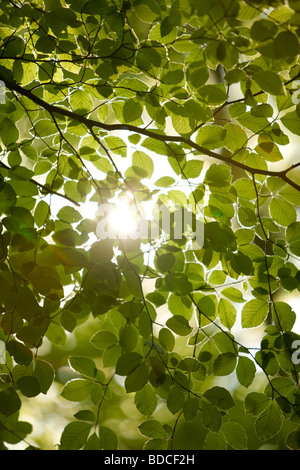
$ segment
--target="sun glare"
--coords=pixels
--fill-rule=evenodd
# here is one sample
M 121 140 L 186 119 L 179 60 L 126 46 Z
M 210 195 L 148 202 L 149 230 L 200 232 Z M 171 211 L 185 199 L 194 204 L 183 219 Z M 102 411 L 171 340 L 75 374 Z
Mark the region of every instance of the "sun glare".
M 136 232 L 137 228 L 137 219 L 136 215 L 133 210 L 126 201 L 119 202 L 117 207 L 113 210 L 109 216 L 109 223 L 111 227 L 116 233 L 119 238 L 128 238 Z

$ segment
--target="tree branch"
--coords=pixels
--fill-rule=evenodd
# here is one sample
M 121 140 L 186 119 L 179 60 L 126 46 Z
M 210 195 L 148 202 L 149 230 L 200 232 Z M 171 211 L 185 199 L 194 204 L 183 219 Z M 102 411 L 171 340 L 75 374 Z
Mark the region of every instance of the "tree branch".
M 31 179 L 28 181 L 35 185 L 47 195 L 47 194 L 51 194 L 65 199 L 66 200 L 79 207 L 80 207 L 80 204 L 76 201 L 66 195 L 59 193 L 55 191 L 49 187 L 42 184 L 33 179 Z M 0 167 L 1 167 L 7 170 L 11 170 L 11 168 L 3 163 L 4 162 L 0 162 Z
M 163 142 L 170 142 L 183 143 L 195 150 L 209 157 L 216 159 L 234 167 L 237 167 L 251 174 L 252 176 L 256 174 L 279 177 L 288 184 L 300 192 L 300 184 L 298 184 L 286 176 L 288 172 L 299 166 L 300 162 L 284 170 L 278 171 L 273 171 L 253 168 L 240 162 L 236 161 L 229 157 L 226 157 L 220 154 L 207 149 L 191 140 L 192 139 L 179 136 L 173 136 L 161 134 L 155 131 L 128 124 L 106 124 L 75 113 L 64 108 L 50 104 L 46 102 L 28 90 L 12 82 L 5 81 L 6 85 L 11 91 L 15 91 L 20 94 L 26 97 L 43 108 L 51 114 L 51 115 L 56 114 L 67 117 L 84 125 L 90 130 L 95 127 L 107 131 L 118 131 L 122 130 L 129 131 L 143 135 Z M 0 72 L 0 79 L 2 79 Z

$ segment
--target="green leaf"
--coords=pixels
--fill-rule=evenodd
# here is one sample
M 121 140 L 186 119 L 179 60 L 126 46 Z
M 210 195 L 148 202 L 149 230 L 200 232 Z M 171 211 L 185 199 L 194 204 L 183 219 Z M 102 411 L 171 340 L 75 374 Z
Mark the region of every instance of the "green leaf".
M 300 432 L 298 431 L 293 431 L 287 436 L 286 443 L 287 447 L 292 450 L 299 450 L 300 448 Z
M 4 416 L 8 417 L 16 413 L 21 408 L 21 404 L 22 404 L 18 394 L 17 393 L 14 389 L 13 387 L 10 387 L 0 391 L 0 414 L 4 415 Z
M 51 120 L 43 119 L 35 123 L 34 129 L 38 136 L 41 137 L 47 137 L 53 135 L 57 133 L 57 127 Z
M 263 117 L 257 117 L 254 119 L 250 112 L 246 112 L 242 114 L 237 118 L 237 119 L 240 124 L 247 129 L 255 133 L 261 132 L 263 128 L 264 130 L 269 127 L 269 122 L 267 118 Z
M 172 294 L 171 294 L 168 299 L 168 307 L 170 312 L 174 315 L 178 315 L 183 316 L 187 319 L 190 320 L 193 311 L 192 304 L 189 298 L 187 297 L 180 297 L 176 295 Z
M 77 246 L 81 244 L 81 240 L 79 234 L 74 230 L 67 228 L 66 229 L 60 230 L 54 233 L 52 237 L 55 242 L 59 244 L 71 247 Z
M 236 151 L 244 147 L 247 141 L 247 135 L 244 129 L 240 126 L 235 124 L 230 123 L 225 126 L 226 134 L 224 142 L 224 145 L 230 150 L 235 152 Z
M 149 437 L 157 439 L 163 439 L 168 437 L 167 433 L 163 426 L 159 421 L 155 420 L 149 420 L 144 422 L 138 427 L 138 428 L 141 434 L 147 437 Z
M 4 146 L 8 147 L 10 145 L 16 143 L 19 138 L 19 132 L 17 128 L 13 122 L 8 118 L 6 116 L 0 123 L 0 136 Z
M 262 324 L 266 318 L 268 314 L 269 310 L 269 306 L 267 301 L 259 299 L 252 299 L 244 305 L 242 312 L 242 328 L 251 328 L 256 327 Z
M 98 349 L 103 350 L 107 349 L 112 346 L 118 344 L 118 340 L 115 334 L 109 331 L 98 331 L 91 339 L 91 343 Z
M 253 181 L 247 178 L 241 178 L 234 182 L 234 188 L 236 189 L 238 197 L 241 198 L 252 200 L 256 198 L 256 193 Z
M 48 204 L 44 201 L 43 200 L 39 202 L 34 212 L 34 219 L 37 226 L 40 227 L 45 224 L 50 214 L 50 208 Z
M 192 329 L 187 319 L 179 315 L 176 315 L 167 320 L 166 325 L 169 328 L 175 333 L 180 336 L 186 336 L 191 333 Z
M 294 188 L 288 185 L 287 185 L 279 192 L 280 196 L 291 203 L 299 206 L 300 204 L 300 196 L 298 191 Z
M 258 105 L 252 108 L 251 113 L 253 116 L 260 117 L 272 117 L 274 112 L 274 111 L 273 107 L 269 104 L 260 104 L 262 105 Z
M 9 208 L 16 204 L 16 193 L 12 187 L 12 186 L 6 183 L 1 182 L 0 185 L 0 209 L 1 213 L 5 213 Z
M 175 262 L 175 258 L 173 254 L 171 253 L 166 253 L 159 256 L 156 261 L 157 266 L 160 271 L 160 272 L 165 273 L 169 271 L 173 266 Z
M 74 415 L 74 416 L 77 420 L 90 422 L 94 422 L 96 419 L 96 418 L 93 412 L 89 410 L 81 410 Z
M 228 410 L 233 407 L 235 403 L 234 402 L 232 397 L 229 391 L 226 389 L 222 387 L 218 386 L 215 386 L 205 391 L 204 394 L 205 398 L 210 401 L 210 403 L 219 408 L 222 410 Z
M 267 19 L 262 19 L 254 22 L 251 27 L 251 37 L 256 41 L 263 42 L 269 39 L 273 39 L 273 38 L 277 32 L 278 28 L 276 24 L 273 22 Z
M 219 431 L 222 424 L 222 416 L 220 412 L 216 407 L 211 404 L 204 401 L 203 400 L 202 407 L 202 422 L 203 426 L 211 431 L 216 432 L 216 433 Z
M 170 70 L 163 74 L 161 78 L 163 83 L 168 85 L 172 85 L 181 83 L 184 77 L 184 74 L 182 70 L 180 69 Z
M 255 213 L 253 209 L 249 207 L 240 207 L 238 211 L 238 216 L 240 224 L 245 227 L 253 227 L 257 222 L 257 218 Z
M 150 451 L 151 450 L 156 450 L 154 451 L 161 450 L 167 450 L 168 448 L 168 440 L 160 439 L 152 439 L 150 440 L 149 440 L 145 443 L 144 450 Z
M 40 392 L 46 395 L 51 386 L 53 382 L 55 373 L 54 370 L 53 366 L 49 363 L 43 360 L 38 359 L 36 362 L 33 375 L 37 380 L 40 386 Z
M 256 392 L 251 392 L 246 396 L 245 401 L 245 407 L 246 413 L 251 414 L 255 416 L 259 415 L 265 410 L 268 405 L 271 399 L 264 394 Z
M 190 119 L 189 117 L 179 114 L 171 114 L 172 122 L 173 126 L 175 130 L 178 134 L 183 135 L 191 134 L 193 130 Z
M 299 41 L 296 35 L 290 31 L 283 31 L 278 34 L 274 40 L 274 47 L 276 58 L 281 59 L 287 57 L 292 57 L 296 56 L 299 52 Z
M 209 168 L 206 173 L 205 179 L 205 183 L 209 184 L 209 185 L 222 187 L 223 186 L 227 186 L 231 179 L 231 174 L 230 169 L 227 165 L 219 164 L 212 164 Z
M 43 333 L 39 328 L 29 325 L 31 326 L 23 326 L 19 331 L 17 335 L 17 338 L 23 342 L 26 345 L 30 347 L 35 347 L 39 345 L 41 341 L 41 338 Z
M 88 423 L 81 421 L 72 422 L 67 425 L 64 430 L 61 437 L 60 446 L 60 450 L 77 450 L 81 449 L 84 445 L 87 439 L 91 429 L 92 425 Z
M 128 301 L 130 302 L 126 302 L 120 306 L 119 307 L 118 309 L 119 311 L 124 317 L 128 319 L 132 319 L 140 316 L 141 310 L 140 306 L 136 303 L 132 301 Z M 132 278 L 135 279 L 136 277 Z
M 36 43 L 35 47 L 40 51 L 46 53 L 50 53 L 54 51 L 56 47 L 56 42 L 55 37 L 49 35 L 45 36 L 47 35 L 43 36 L 41 36 Z
M 127 147 L 124 141 L 124 140 L 119 137 L 113 135 L 109 135 L 109 136 L 105 138 L 105 142 L 108 144 L 109 150 L 117 155 L 119 155 L 122 157 L 126 157 L 127 155 Z
M 204 163 L 204 162 L 197 160 L 188 160 L 183 167 L 183 174 L 187 179 L 192 178 L 198 178 L 202 170 Z
M 205 438 L 204 445 L 203 449 L 208 450 L 216 450 L 223 451 L 227 449 L 227 442 L 223 433 L 221 432 L 215 432 L 209 431 Z
M 136 328 L 129 324 L 124 329 L 120 334 L 120 346 L 121 346 L 123 350 L 130 351 L 134 350 L 138 342 L 138 333 Z
M 52 14 L 55 20 L 55 21 L 59 21 L 65 24 L 65 25 L 69 25 L 74 28 L 75 28 L 81 25 L 80 24 L 77 19 L 75 12 L 70 9 L 71 8 L 58 7 L 54 7 L 52 10 Z
M 115 432 L 111 429 L 105 426 L 99 426 L 99 428 L 100 448 L 107 451 L 108 450 L 117 450 L 118 448 L 118 438 Z
M 185 396 L 183 392 L 174 386 L 170 390 L 168 394 L 167 401 L 167 406 L 169 410 L 172 414 L 175 414 L 181 410 L 185 401 Z
M 79 222 L 81 219 L 82 221 L 82 215 L 75 209 L 69 206 L 65 206 L 67 207 L 64 207 L 58 212 L 57 217 L 61 220 L 68 223 L 72 223 Z
M 225 376 L 230 374 L 234 371 L 236 364 L 236 355 L 232 353 L 226 353 L 219 355 L 216 359 L 213 366 L 214 374 L 218 376 Z
M 191 421 L 196 418 L 197 415 L 199 410 L 199 402 L 198 398 L 194 397 L 192 397 L 187 399 L 183 405 L 183 413 L 185 421 L 187 422 Z
M 184 357 L 179 363 L 177 367 L 178 367 L 178 369 L 188 372 L 195 372 L 199 369 L 201 365 L 197 359 L 193 357 Z
M 281 119 L 282 124 L 286 127 L 289 131 L 298 136 L 300 136 L 300 119 L 296 111 L 292 111 L 284 115 Z
M 186 195 L 181 191 L 177 190 L 172 190 L 168 192 L 168 196 L 174 204 L 180 205 L 180 206 L 184 207 L 187 201 Z
M 66 311 L 64 311 L 61 316 L 61 324 L 64 329 L 70 332 L 72 332 L 75 328 L 77 325 L 76 317 L 75 316 L 72 312 Z
M 177 295 L 182 296 L 188 295 L 192 290 L 193 288 L 186 275 L 182 273 L 171 273 L 166 276 L 165 280 L 168 288 Z
M 20 378 L 17 382 L 17 384 L 20 390 L 24 396 L 29 397 L 34 397 L 38 395 L 41 391 L 41 388 L 39 382 L 36 377 L 30 376 L 25 376 Z
M 159 7 L 157 3 L 153 1 L 151 4 L 148 3 L 144 0 L 139 0 L 135 5 L 135 12 L 138 18 L 144 22 L 147 23 L 153 23 L 160 15 L 160 11 Z
M 297 217 L 296 211 L 295 207 L 286 201 L 280 198 L 275 197 L 271 200 L 270 207 L 270 215 L 278 224 L 286 227 L 296 221 Z
M 124 122 L 127 123 L 132 122 L 137 120 L 141 117 L 143 109 L 143 108 L 139 102 L 140 101 L 138 101 L 134 99 L 130 99 L 126 101 L 123 107 L 123 114 Z
M 227 98 L 227 93 L 226 93 L 224 85 L 220 85 L 205 85 L 198 89 L 199 99 L 205 103 L 212 105 L 219 105 L 225 102 Z
M 3 440 L 11 444 L 17 444 L 25 439 L 28 434 L 32 433 L 33 429 L 33 426 L 29 423 L 25 421 L 14 421 L 13 426 L 10 427 L 10 431 L 8 431 L 2 434 L 3 438 Z M 34 447 L 31 449 L 31 446 L 27 446 L 26 450 L 36 450 L 38 449 Z M 2 450 L 6 450 L 6 447 L 5 449 Z
M 136 352 L 127 352 L 121 356 L 118 361 L 116 367 L 116 374 L 123 376 L 126 376 L 133 372 L 143 360 L 143 356 L 140 354 Z
M 266 161 L 275 162 L 279 161 L 283 159 L 283 157 L 278 147 L 274 142 L 270 141 L 266 140 L 268 141 L 261 141 L 257 147 L 255 149 L 257 153 L 263 157 Z
M 288 4 L 290 8 L 296 12 L 299 12 L 300 11 L 300 7 L 299 2 L 298 0 L 288 0 Z M 290 13 L 293 14 L 293 12 Z
M 171 331 L 167 328 L 162 328 L 159 332 L 159 341 L 162 347 L 168 351 L 170 351 L 170 352 L 174 349 L 175 345 L 175 338 Z
M 83 90 L 76 90 L 75 92 L 71 94 L 70 99 L 70 104 L 74 112 L 78 113 L 79 114 L 86 114 L 91 112 L 93 108 L 93 102 L 90 95 L 85 91 Z
M 283 88 L 281 79 L 279 75 L 271 71 L 267 70 L 262 70 L 257 72 L 256 72 L 253 77 L 253 78 L 256 82 L 262 89 L 263 90 L 272 95 L 279 95 L 283 93 Z
M 154 138 L 148 137 L 143 141 L 142 146 L 148 149 L 149 150 L 161 155 L 165 156 L 168 155 L 168 149 L 165 143 L 161 141 Z
M 295 391 L 295 384 L 293 380 L 287 377 L 276 377 L 271 380 L 271 381 L 267 386 L 265 389 L 265 393 L 272 398 L 273 394 L 273 388 L 275 392 L 275 396 L 277 394 L 282 396 L 287 397 L 290 393 Z
M 21 343 L 17 341 L 13 340 L 11 340 L 7 343 L 6 348 L 7 352 L 13 357 L 17 364 L 24 365 L 28 366 L 31 362 L 33 358 L 33 356 L 32 351 Z
M 226 439 L 229 445 L 234 449 L 239 450 L 243 450 L 247 449 L 247 437 L 244 429 L 240 424 L 233 422 L 227 422 L 222 425 L 221 430 L 222 433 Z
M 104 367 L 115 367 L 116 364 L 118 360 L 122 354 L 122 350 L 120 346 L 118 345 L 114 345 L 104 351 L 102 356 L 103 364 Z
M 64 385 L 63 390 L 62 388 L 61 394 L 64 398 L 70 401 L 77 402 L 82 401 L 86 399 L 90 396 L 93 385 L 93 383 L 88 380 L 82 379 L 72 379 Z
M 135 370 L 128 375 L 125 380 L 125 388 L 127 392 L 127 393 L 136 392 L 140 390 L 147 384 L 149 376 L 148 366 L 144 363 L 139 365 L 138 365 Z
M 124 275 L 126 279 L 127 285 L 129 290 L 136 298 L 141 299 L 143 298 L 143 295 L 141 287 L 140 279 L 137 273 L 131 269 L 125 271 Z
M 92 359 L 85 357 L 71 356 L 73 357 L 69 357 L 69 363 L 71 368 L 75 371 L 85 376 L 93 378 L 96 376 L 97 370 L 95 363 Z
M 207 316 L 208 317 L 213 319 L 215 318 L 216 308 L 217 304 L 216 299 L 214 296 L 210 296 L 206 295 L 205 296 L 201 296 L 201 297 L 197 302 L 197 307 L 199 308 L 200 312 Z
M 158 179 L 154 184 L 154 185 L 158 187 L 167 188 L 173 185 L 175 182 L 174 178 L 168 176 L 164 176 L 164 177 Z
M 23 86 L 28 85 L 36 79 L 38 70 L 37 65 L 35 62 L 27 61 L 29 62 L 18 62 L 20 63 L 15 62 L 14 65 L 13 69 L 18 77 L 21 85 Z
M 132 167 L 135 173 L 141 177 L 144 178 L 151 178 L 152 175 L 154 170 L 154 167 L 152 159 L 145 153 L 141 151 L 135 151 L 132 156 Z
M 218 311 L 219 317 L 221 322 L 224 326 L 230 330 L 233 326 L 235 324 L 236 318 L 237 313 L 235 307 L 226 299 L 220 299 Z M 225 295 L 223 290 L 222 292 L 224 296 Z
M 241 291 L 235 288 L 231 287 L 230 287 L 222 290 L 221 293 L 230 300 L 237 303 L 244 303 L 245 301 L 245 300 Z
M 278 301 L 273 303 L 272 308 L 272 314 L 274 323 L 280 330 L 284 332 L 291 331 L 295 323 L 296 319 L 296 313 L 292 310 L 291 306 L 284 302 Z
M 207 125 L 202 128 L 199 131 L 196 138 L 196 143 L 208 149 L 212 150 L 221 147 L 226 134 L 226 130 L 220 126 L 215 126 Z
M 294 254 L 299 255 L 300 253 L 300 224 L 299 222 L 295 222 L 289 226 L 286 232 L 286 235 L 287 241 L 290 245 L 290 249 Z
M 97 450 L 97 451 L 101 450 L 100 440 L 96 433 L 93 433 L 87 440 L 85 446 L 84 445 L 84 450 L 89 450 L 89 451 L 93 450 Z
M 140 413 L 148 417 L 152 415 L 154 412 L 157 406 L 158 402 L 157 397 L 151 386 L 152 385 L 146 384 L 142 389 L 136 392 L 134 400 L 135 405 Z
M 270 403 L 267 407 L 256 420 L 255 425 L 255 430 L 258 436 L 262 441 L 270 439 L 275 436 L 279 433 L 282 427 L 283 422 L 282 415 L 278 408 L 276 407 L 275 403 Z
M 209 278 L 210 285 L 211 284 L 220 285 L 225 283 L 226 279 L 226 274 L 224 271 L 218 270 L 214 270 L 211 274 Z
M 242 356 L 240 356 L 238 360 L 238 364 L 236 370 L 237 378 L 240 384 L 247 388 L 251 385 L 255 377 L 256 372 L 256 368 L 254 362 L 250 359 L 246 357 Z

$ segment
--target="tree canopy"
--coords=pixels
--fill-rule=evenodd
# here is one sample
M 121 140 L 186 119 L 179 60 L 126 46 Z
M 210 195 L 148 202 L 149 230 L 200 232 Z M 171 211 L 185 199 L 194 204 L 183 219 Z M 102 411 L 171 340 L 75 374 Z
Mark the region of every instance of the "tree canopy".
M 0 11 L 0 240 L 0 432 L 0 449 L 13 449 L 16 444 L 28 449 L 93 450 L 137 449 L 154 450 L 187 449 L 300 449 L 299 326 L 293 306 L 300 290 L 300 226 L 299 217 L 300 187 L 298 149 L 300 130 L 300 0 L 1 0 Z M 99 236 L 100 207 L 119 207 L 123 200 L 136 212 L 165 207 L 174 230 L 176 212 L 188 207 L 192 217 L 191 232 L 200 213 L 204 242 L 197 247 L 185 231 L 179 239 L 165 232 L 158 222 L 158 237 Z M 59 433 L 58 442 L 44 436 L 51 422 Z M 129 221 L 119 211 L 120 231 Z

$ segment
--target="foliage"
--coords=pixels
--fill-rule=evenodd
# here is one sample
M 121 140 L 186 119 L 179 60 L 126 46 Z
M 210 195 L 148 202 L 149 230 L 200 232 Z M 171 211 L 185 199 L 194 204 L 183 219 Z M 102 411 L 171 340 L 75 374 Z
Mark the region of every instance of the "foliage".
M 0 438 L 2 450 L 24 441 L 29 448 L 43 446 L 29 437 L 33 426 L 22 419 L 23 408 L 57 385 L 61 401 L 73 404 L 58 445 L 60 450 L 136 448 L 153 449 L 253 449 L 269 443 L 278 448 L 299 449 L 299 367 L 292 359 L 294 341 L 300 339 L 295 327 L 296 317 L 289 300 L 299 291 L 300 224 L 297 220 L 300 180 L 289 144 L 300 135 L 300 116 L 298 103 L 300 2 L 279 0 L 152 0 L 1 0 L 0 78 L 6 86 L 6 98 L 0 105 L 1 160 L 0 165 L 0 204 L 1 218 L 0 269 L 1 337 L 6 346 L 6 357 L 0 361 Z M 191 248 L 190 240 L 161 236 L 156 240 L 97 240 L 97 218 L 87 216 L 87 201 L 100 206 L 117 198 L 128 197 L 133 206 L 151 202 L 169 207 L 190 205 L 195 216 L 199 207 L 204 209 L 204 246 Z M 120 424 L 126 418 L 126 431 Z

